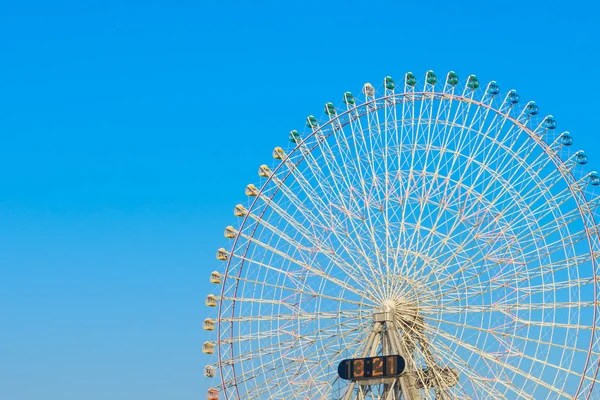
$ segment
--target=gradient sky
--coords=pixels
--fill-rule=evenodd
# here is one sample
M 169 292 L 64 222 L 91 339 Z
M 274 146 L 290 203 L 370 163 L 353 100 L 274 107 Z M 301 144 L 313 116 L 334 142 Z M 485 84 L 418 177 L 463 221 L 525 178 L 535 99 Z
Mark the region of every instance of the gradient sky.
M 245 201 L 244 186 L 257 180 L 257 166 L 272 163 L 271 148 L 286 145 L 289 129 L 302 129 L 306 114 L 320 115 L 324 102 L 338 104 L 345 90 L 358 92 L 366 80 L 378 85 L 387 74 L 399 81 L 410 70 L 420 78 L 431 68 L 440 76 L 453 69 L 463 78 L 474 72 L 484 84 L 493 78 L 503 90 L 517 89 L 523 101 L 536 100 L 542 112 L 554 114 L 560 130 L 570 130 L 578 147 L 589 153 L 591 169 L 600 169 L 600 101 L 597 88 L 600 77 L 600 29 L 596 20 L 600 7 L 593 1 L 416 1 L 317 1 L 287 2 L 166 1 L 38 2 L 0 2 L 0 310 L 0 400 L 203 399 L 207 388 L 201 344 L 207 337 L 200 326 L 205 316 L 204 297 L 213 289 L 206 278 L 216 266 L 215 249 L 225 244 L 222 229 L 233 221 L 233 205 Z

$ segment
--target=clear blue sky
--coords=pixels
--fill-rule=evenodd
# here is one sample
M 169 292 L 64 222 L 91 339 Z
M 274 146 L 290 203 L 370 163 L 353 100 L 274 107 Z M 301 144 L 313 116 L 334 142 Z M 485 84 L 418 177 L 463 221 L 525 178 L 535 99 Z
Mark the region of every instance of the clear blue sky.
M 503 89 L 517 88 L 523 100 L 536 100 L 543 113 L 553 113 L 561 129 L 571 130 L 576 146 L 588 152 L 591 168 L 600 170 L 600 100 L 598 94 L 600 50 L 599 6 L 593 1 L 475 1 L 371 2 L 316 1 L 289 2 L 163 1 L 44 2 L 26 1 L 0 4 L 0 291 L 0 400 L 204 399 L 208 385 L 202 375 L 204 298 L 212 288 L 206 278 L 216 266 L 215 249 L 224 244 L 222 229 L 233 221 L 232 206 L 245 200 L 244 186 L 257 180 L 258 165 L 271 162 L 272 147 L 287 144 L 288 130 L 301 129 L 306 114 L 320 115 L 324 102 L 338 103 L 344 90 L 358 91 L 366 80 L 378 84 L 388 74 L 400 80 L 407 70 L 421 78 L 429 68 L 442 75 L 453 69 L 463 78 L 475 72 L 483 83 L 495 79 Z

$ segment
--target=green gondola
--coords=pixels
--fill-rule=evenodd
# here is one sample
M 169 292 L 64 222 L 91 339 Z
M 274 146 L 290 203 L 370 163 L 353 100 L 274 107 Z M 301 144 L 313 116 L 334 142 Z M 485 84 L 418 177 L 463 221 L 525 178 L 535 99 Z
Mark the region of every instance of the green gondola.
M 426 74 L 426 80 L 427 84 L 434 85 L 437 83 L 437 77 L 435 73 L 433 71 L 429 70 Z
M 384 80 L 384 84 L 387 90 L 394 90 L 395 86 L 395 82 L 394 81 L 390 76 L 386 76 Z
M 300 142 L 301 141 L 301 137 L 297 130 L 292 130 L 289 135 L 289 138 L 290 142 L 296 143 L 296 144 Z
M 311 115 L 306 118 L 306 126 L 313 129 L 317 127 L 318 125 L 318 123 L 315 117 Z
M 336 115 L 336 109 L 332 102 L 327 102 L 325 106 L 325 113 L 326 111 L 327 115 L 332 116 Z
M 452 86 L 456 86 L 459 82 L 459 78 L 457 74 L 453 71 L 450 71 L 447 76 L 447 84 Z
M 468 78 L 467 85 L 468 88 L 472 90 L 478 89 L 480 85 L 479 82 L 478 78 L 474 75 L 470 75 Z
M 355 104 L 355 100 L 351 92 L 345 92 L 343 96 L 343 101 L 348 105 L 353 105 Z

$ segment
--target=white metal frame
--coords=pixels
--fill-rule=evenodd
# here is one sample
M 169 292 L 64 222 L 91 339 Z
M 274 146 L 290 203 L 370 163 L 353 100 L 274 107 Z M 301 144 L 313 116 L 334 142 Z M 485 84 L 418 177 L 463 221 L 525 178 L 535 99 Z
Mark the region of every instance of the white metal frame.
M 272 167 L 270 177 L 263 177 L 248 202 L 227 257 L 219 298 L 216 336 L 221 393 L 225 399 L 286 399 L 363 397 L 370 399 L 382 395 L 412 399 L 445 398 L 592 398 L 600 363 L 600 342 L 597 334 L 598 298 L 597 259 L 599 247 L 596 211 L 600 202 L 584 171 L 558 139 L 559 134 L 544 128 L 543 119 L 528 114 L 506 97 L 491 95 L 483 88 L 476 90 L 440 83 L 419 88 L 406 85 L 401 93 L 386 89 L 381 97 L 374 94 L 328 117 L 316 128 L 304 132 L 301 140 Z M 389 349 L 406 353 L 416 382 L 425 367 L 454 367 L 460 374 L 459 384 L 450 388 L 415 389 L 408 374 L 392 386 L 363 390 L 336 380 L 333 366 L 343 358 L 373 351 L 372 334 L 384 330 L 390 332 Z M 389 330 L 390 321 L 372 323 L 373 313 L 392 303 L 405 313 L 412 306 L 422 320 L 417 330 L 400 317 Z

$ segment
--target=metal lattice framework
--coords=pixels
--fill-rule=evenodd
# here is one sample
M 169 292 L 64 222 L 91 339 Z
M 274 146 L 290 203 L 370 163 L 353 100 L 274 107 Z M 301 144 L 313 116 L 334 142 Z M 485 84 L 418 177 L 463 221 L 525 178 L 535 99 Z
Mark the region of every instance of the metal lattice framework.
M 598 298 L 597 260 L 600 241 L 595 217 L 600 200 L 594 193 L 600 177 L 584 171 L 585 153 L 571 151 L 572 137 L 568 132 L 558 133 L 553 116 L 541 117 L 534 102 L 522 105 L 515 90 L 502 94 L 495 81 L 482 88 L 473 74 L 462 86 L 452 71 L 441 83 L 431 70 L 420 85 L 411 73 L 406 74 L 402 90 L 387 76 L 379 93 L 369 84 L 364 85 L 361 98 L 345 93 L 339 108 L 328 102 L 321 121 L 308 116 L 304 133 L 290 132 L 290 149 L 275 148 L 273 165 L 259 167 L 260 183 L 247 185 L 248 204 L 235 207 L 238 224 L 224 231 L 232 245 L 217 252 L 225 267 L 210 278 L 221 290 L 207 298 L 207 305 L 215 307 L 218 316 L 205 320 L 205 329 L 214 331 L 214 340 L 204 344 L 204 352 L 216 355 L 214 363 L 206 367 L 205 375 L 218 379 L 208 398 L 241 399 L 523 399 L 600 398 L 594 389 L 599 369 Z M 395 353 L 405 356 L 408 370 L 393 382 L 361 384 L 339 380 L 336 369 L 342 358 Z M 389 318 L 379 320 L 374 316 L 384 311 Z

